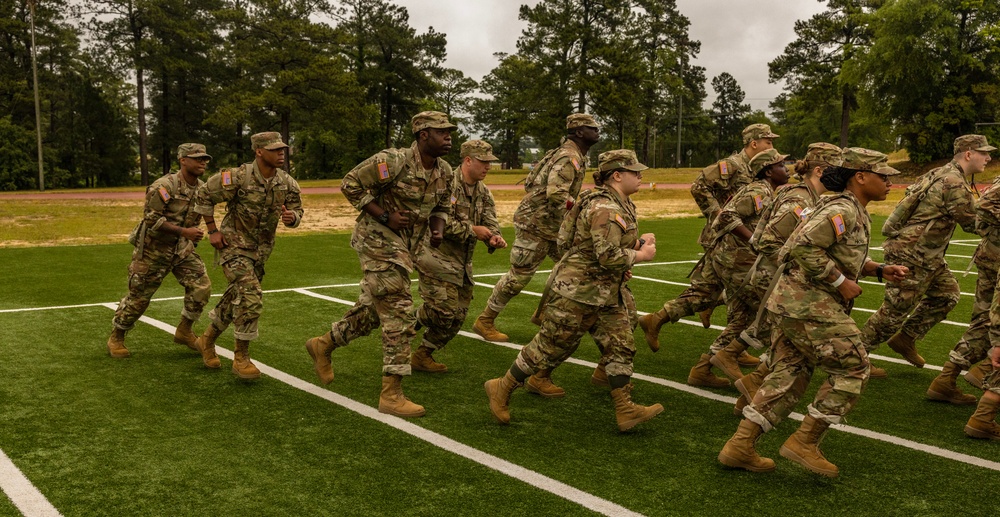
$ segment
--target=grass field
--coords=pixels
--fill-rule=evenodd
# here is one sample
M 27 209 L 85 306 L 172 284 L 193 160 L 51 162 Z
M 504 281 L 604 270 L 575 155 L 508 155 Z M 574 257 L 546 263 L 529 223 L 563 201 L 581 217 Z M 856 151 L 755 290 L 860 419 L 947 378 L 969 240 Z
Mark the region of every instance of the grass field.
M 32 247 L 0 249 L 8 273 L 0 276 L 0 326 L 6 330 L 0 346 L 0 451 L 0 487 L 34 516 L 49 507 L 65 515 L 580 515 L 588 513 L 666 515 L 874 515 L 988 514 L 998 511 L 986 496 L 1000 489 L 1000 445 L 965 439 L 961 429 L 973 409 L 924 401 L 924 391 L 968 322 L 976 274 L 958 275 L 964 294 L 958 307 L 918 345 L 929 364 L 924 370 L 909 366 L 883 345 L 874 361 L 889 370 L 890 379 L 872 381 L 847 424 L 829 433 L 822 448 L 842 470 L 839 480 L 817 477 L 776 454 L 781 443 L 799 423 L 793 417 L 762 438 L 758 450 L 778 461 L 776 473 L 758 474 L 723 469 L 715 457 L 739 421 L 732 413 L 735 389 L 705 390 L 685 386 L 688 369 L 720 331 L 690 323 L 665 326 L 662 335 L 663 350 L 654 355 L 637 337 L 635 401 L 663 403 L 667 411 L 628 434 L 618 434 L 608 392 L 588 383 L 599 354 L 589 337 L 553 378 L 569 392 L 565 399 L 545 400 L 518 389 L 511 400 L 512 424 L 502 428 L 491 419 L 481 383 L 502 373 L 536 330 L 528 321 L 546 276 L 540 273 L 497 321 L 512 343 L 491 345 L 465 331 L 435 357 L 451 368 L 446 375 L 415 374 L 404 381 L 407 396 L 428 408 L 426 417 L 408 422 L 376 413 L 382 352 L 375 333 L 333 353 L 336 380 L 328 387 L 319 386 L 302 342 L 328 329 L 358 296 L 359 265 L 345 233 L 283 235 L 268 265 L 260 339 L 253 344 L 251 355 L 266 375 L 256 384 L 236 381 L 224 357 L 222 371 L 205 370 L 198 354 L 170 341 L 181 307 L 181 288 L 169 277 L 127 343 L 135 356 L 125 360 L 111 360 L 104 350 L 114 305 L 124 293 L 130 248 L 126 245 Z M 689 218 L 641 222 L 641 230 L 658 234 L 657 262 L 637 268 L 631 284 L 641 311 L 651 311 L 681 292 L 700 249 L 695 242 L 703 220 Z M 489 255 L 480 247 L 474 266 L 480 282 L 465 330 L 488 298 L 489 288 L 508 267 L 506 250 Z M 959 231 L 949 257 L 954 271 L 966 269 L 975 239 Z M 862 322 L 881 301 L 882 287 L 866 282 L 854 316 Z M 232 331 L 219 338 L 220 354 L 231 358 Z M 217 294 L 226 286 L 219 268 L 209 268 Z M 0 515 L 18 515 L 15 504 L 0 497 Z M 714 324 L 725 325 L 724 311 L 718 310 Z M 32 508 L 32 492 L 42 501 Z M 22 489 L 28 480 L 38 491 Z

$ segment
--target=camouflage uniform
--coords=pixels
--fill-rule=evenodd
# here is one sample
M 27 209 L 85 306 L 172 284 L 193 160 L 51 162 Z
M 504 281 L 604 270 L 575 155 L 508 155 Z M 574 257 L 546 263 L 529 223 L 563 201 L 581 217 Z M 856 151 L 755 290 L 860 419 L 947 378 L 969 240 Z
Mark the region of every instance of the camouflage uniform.
M 226 214 L 219 228 L 227 244 L 219 253 L 219 260 L 228 283 L 222 298 L 208 316 L 219 331 L 224 330 L 235 321 L 234 337 L 238 340 L 251 341 L 258 337 L 258 320 L 263 309 L 261 283 L 265 273 L 265 264 L 273 250 L 277 225 L 281 218 L 283 205 L 297 217 L 291 227 L 300 225 L 303 213 L 299 187 L 296 180 L 279 168 L 270 179 L 263 178 L 256 160 L 234 169 L 224 170 L 213 176 L 199 189 L 194 210 L 205 216 L 214 216 L 215 205 L 226 202 Z M 262 133 L 254 136 L 264 135 L 281 141 L 278 133 Z
M 430 234 L 425 234 L 416 254 L 415 265 L 419 275 L 419 292 L 423 303 L 417 313 L 417 321 L 425 327 L 422 345 L 434 350 L 443 348 L 458 333 L 465 319 L 473 294 L 474 282 L 472 270 L 472 260 L 477 241 L 473 226 L 485 226 L 494 235 L 501 235 L 493 195 L 482 180 L 471 186 L 465 184 L 460 167 L 455 172 L 450 198 L 452 213 L 445 227 L 443 243 L 437 248 L 430 247 Z M 471 156 L 475 159 L 485 161 L 497 161 L 489 144 L 479 140 L 469 140 L 462 145 L 462 156 Z
M 898 331 L 906 334 L 914 341 L 921 339 L 937 323 L 944 319 L 959 300 L 960 288 L 945 259 L 947 247 L 957 225 L 970 232 L 975 232 L 975 216 L 973 190 L 959 165 L 953 161 L 947 165 L 929 172 L 921 181 L 907 189 L 907 195 L 919 187 L 924 180 L 933 182 L 898 234 L 887 238 L 883 245 L 886 263 L 908 266 L 910 275 L 900 283 L 887 283 L 883 303 L 876 313 L 869 318 L 862 330 L 862 339 L 867 350 L 871 351 Z
M 381 326 L 383 349 L 383 374 L 410 375 L 410 340 L 416 333 L 409 274 L 414 268 L 414 263 L 429 257 L 416 254 L 419 243 L 429 234 L 429 218 L 436 217 L 448 221 L 452 206 L 450 200 L 454 177 L 450 165 L 438 157 L 432 170 L 423 169 L 417 143 L 410 147 L 385 149 L 366 160 L 347 173 L 342 182 L 342 193 L 360 212 L 351 239 L 351 246 L 358 254 L 364 276 L 360 284 L 361 294 L 356 304 L 338 321 L 332 324 L 332 336 L 336 347 L 343 346 Z M 397 233 L 365 211 L 364 207 L 374 201 L 388 213 L 403 211 L 410 213 L 413 224 Z
M 569 139 L 564 139 L 560 147 L 549 151 L 529 174 L 525 181 L 525 195 L 514 214 L 515 238 L 510 254 L 511 268 L 496 284 L 487 303 L 487 307 L 498 313 L 528 284 L 543 260 L 548 256 L 554 261 L 561 259 L 556 250 L 556 242 L 561 223 L 573 201 L 580 192 L 588 160 L 576 143 Z M 574 114 L 567 117 L 567 130 L 584 126 L 599 127 L 591 116 L 583 114 Z
M 184 228 L 199 226 L 202 216 L 192 209 L 192 202 L 199 187 L 205 184 L 200 179 L 195 186 L 188 185 L 178 173 L 171 173 L 160 178 L 147 188 L 143 219 L 135 231 L 135 247 L 129 267 L 129 292 L 120 302 L 113 320 L 114 328 L 129 331 L 146 309 L 151 299 L 168 273 L 172 272 L 180 284 L 185 288 L 184 305 L 181 315 L 188 320 L 197 321 L 210 297 L 211 285 L 204 263 L 195 250 L 196 245 L 186 238 L 160 230 L 163 224 L 168 223 Z M 204 146 L 200 146 L 200 152 L 183 155 L 193 157 L 209 156 L 204 152 Z

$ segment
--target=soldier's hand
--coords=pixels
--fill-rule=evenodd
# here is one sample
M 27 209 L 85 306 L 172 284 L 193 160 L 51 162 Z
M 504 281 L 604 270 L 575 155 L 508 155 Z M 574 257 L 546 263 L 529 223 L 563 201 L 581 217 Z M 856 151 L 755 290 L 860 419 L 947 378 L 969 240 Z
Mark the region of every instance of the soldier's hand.
M 290 226 L 295 223 L 296 216 L 294 212 L 287 209 L 285 205 L 282 205 L 282 212 L 281 217 L 282 223 L 286 225 L 286 226 Z
M 437 230 L 432 230 L 430 238 L 430 245 L 434 248 L 438 248 L 443 241 L 443 237 L 442 232 Z
M 644 262 L 652 260 L 654 258 L 656 251 L 656 247 L 655 242 L 651 243 L 647 242 L 636 253 L 635 259 L 636 258 L 635 262 Z
M 209 236 L 209 241 L 211 245 L 215 248 L 220 250 L 226 247 L 227 243 L 221 231 L 217 231 Z
M 655 239 L 655 234 L 651 233 L 641 234 L 640 238 L 644 240 L 646 245 L 647 244 L 655 244 L 656 238 Z
M 837 288 L 838 290 L 845 300 L 849 301 L 859 296 L 862 292 L 861 287 L 853 280 L 846 278 Z
M 988 356 L 992 364 L 994 369 L 1000 369 L 1000 347 L 995 346 L 990 349 Z
M 399 231 L 412 225 L 412 221 L 409 212 L 398 211 L 390 213 L 387 225 L 394 231 Z
M 492 235 L 491 231 L 487 227 L 483 226 L 479 226 L 473 225 L 472 229 L 477 239 L 484 242 L 488 243 Z
M 187 228 L 181 228 L 181 236 L 189 240 L 194 243 L 198 243 L 204 236 L 204 232 L 198 227 L 191 227 Z
M 627 282 L 632 279 L 633 274 L 631 268 L 624 273 L 623 278 L 624 281 Z
M 497 249 L 501 249 L 507 247 L 507 243 L 506 242 L 501 235 L 493 235 L 490 239 L 488 245 L 492 248 Z
M 904 280 L 909 275 L 909 271 L 908 267 L 899 265 L 886 265 L 883 269 L 883 278 L 890 282 L 898 282 Z

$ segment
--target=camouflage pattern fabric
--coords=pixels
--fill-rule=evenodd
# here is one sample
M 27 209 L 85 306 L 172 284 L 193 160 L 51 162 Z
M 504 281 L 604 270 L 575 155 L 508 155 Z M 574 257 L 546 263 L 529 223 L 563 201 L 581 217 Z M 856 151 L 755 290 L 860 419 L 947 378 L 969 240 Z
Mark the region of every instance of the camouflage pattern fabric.
M 261 282 L 264 276 L 264 262 L 241 255 L 233 255 L 221 265 L 228 283 L 227 287 L 216 307 L 209 314 L 209 318 L 218 329 L 225 330 L 231 324 L 235 323 L 234 334 L 235 339 L 251 341 L 259 337 L 258 320 L 263 310 Z
M 957 225 L 970 232 L 974 232 L 976 219 L 973 190 L 955 161 L 928 173 L 927 177 L 937 177 L 897 236 L 886 239 L 883 245 L 886 263 L 904 265 L 910 268 L 911 275 L 901 282 L 887 283 L 883 302 L 879 309 L 866 323 L 863 329 L 863 338 L 869 352 L 901 329 L 918 341 L 936 324 L 944 319 L 959 300 L 960 290 L 957 281 L 949 270 L 945 257 L 947 247 Z
M 134 249 L 132 260 L 128 267 L 129 277 L 129 292 L 120 302 L 113 319 L 113 324 L 117 329 L 130 330 L 146 309 L 151 299 L 168 273 L 172 272 L 179 282 L 185 289 L 183 317 L 197 321 L 209 299 L 211 292 L 211 284 L 203 261 L 195 251 L 195 245 L 187 239 L 161 230 L 163 224 L 168 223 L 181 227 L 194 227 L 200 223 L 201 215 L 191 209 L 197 189 L 204 183 L 199 180 L 197 186 L 190 186 L 175 172 L 158 179 L 147 188 L 143 218 L 139 228 L 146 228 L 142 235 L 136 237 L 142 240 Z
M 706 262 L 710 259 L 706 256 L 705 261 L 696 265 L 689 278 L 690 284 L 678 297 L 663 304 L 663 309 L 668 315 L 671 322 L 676 322 L 680 319 L 717 306 L 721 297 L 724 288 L 722 281 L 717 275 L 715 268 Z
M 753 181 L 753 175 L 750 170 L 749 164 L 750 160 L 743 150 L 703 169 L 690 188 L 691 195 L 695 200 L 706 219 L 706 224 L 698 242 L 706 249 L 714 239 L 711 229 L 714 222 L 714 218 L 724 205 L 728 202 L 732 195 L 745 185 Z
M 989 189 L 985 191 L 976 205 L 977 224 L 976 229 L 982 238 L 975 252 L 973 261 L 978 272 L 974 303 L 969 327 L 949 355 L 949 360 L 965 369 L 986 358 L 991 345 L 991 309 L 996 291 L 996 285 L 1000 263 L 1000 187 L 1000 178 L 997 178 Z

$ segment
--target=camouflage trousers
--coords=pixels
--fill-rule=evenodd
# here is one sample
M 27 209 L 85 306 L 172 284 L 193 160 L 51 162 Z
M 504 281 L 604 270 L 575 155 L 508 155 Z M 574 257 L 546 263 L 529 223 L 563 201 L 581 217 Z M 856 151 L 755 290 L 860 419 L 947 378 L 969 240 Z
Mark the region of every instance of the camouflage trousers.
M 420 275 L 419 284 L 419 293 L 423 303 L 417 311 L 416 319 L 425 329 L 423 334 L 422 345 L 435 350 L 441 349 L 458 334 L 466 318 L 470 303 L 473 297 L 473 282 L 467 278 L 461 286 L 425 275 Z
M 787 416 L 804 393 L 817 366 L 829 375 L 820 388 L 812 404 L 808 408 L 808 413 L 815 418 L 831 423 L 841 423 L 846 415 L 857 403 L 869 377 L 870 364 L 867 353 L 863 347 L 856 324 L 846 314 L 843 322 L 822 322 L 778 317 L 772 333 L 772 356 L 770 360 L 772 369 L 750 404 L 743 409 L 745 417 L 769 430 Z
M 910 270 L 908 277 L 900 282 L 886 282 L 884 300 L 878 311 L 869 318 L 862 330 L 862 340 L 868 352 L 875 349 L 898 331 L 905 332 L 916 340 L 922 339 L 934 325 L 943 320 L 959 301 L 960 288 L 956 279 L 945 264 L 932 269 L 886 254 L 886 263 L 907 266 Z
M 223 296 L 216 306 L 209 314 L 209 318 L 218 329 L 225 330 L 231 324 L 235 324 L 234 337 L 239 340 L 253 341 L 258 337 L 258 321 L 263 309 L 261 283 L 265 273 L 264 263 L 245 256 L 236 255 L 225 259 L 221 265 L 228 284 Z
M 762 293 L 758 293 L 750 281 L 750 269 L 753 265 L 756 257 L 743 251 L 736 251 L 744 260 L 736 260 L 736 267 L 727 267 L 716 260 L 712 260 L 712 266 L 715 271 L 715 276 L 722 279 L 725 288 L 727 315 L 727 326 L 710 346 L 709 354 L 714 355 L 730 344 L 744 330 L 748 328 L 755 318 Z
M 211 295 L 211 282 L 206 272 L 205 264 L 197 253 L 193 252 L 186 257 L 178 259 L 172 251 L 160 250 L 152 246 L 146 246 L 141 257 L 134 256 L 128 268 L 129 276 L 128 282 L 129 292 L 120 302 L 112 321 L 115 328 L 127 331 L 133 328 L 135 323 L 147 308 L 152 297 L 158 289 L 168 273 L 172 273 L 185 290 L 184 307 L 180 316 L 194 321 L 198 320 Z
M 556 263 L 560 260 L 556 247 L 556 241 L 546 239 L 532 232 L 515 227 L 515 239 L 511 248 L 510 257 L 511 268 L 500 279 L 495 286 L 487 302 L 487 307 L 499 313 L 503 310 L 510 300 L 519 294 L 530 281 L 547 255 Z
M 416 320 L 414 315 L 409 274 L 402 266 L 362 255 L 361 260 L 364 276 L 360 283 L 361 293 L 357 302 L 340 320 L 332 324 L 332 333 L 336 346 L 345 346 L 355 339 L 369 334 L 375 329 L 381 327 L 381 336 L 383 348 L 383 374 L 411 375 L 410 357 L 411 349 L 410 342 L 416 334 L 414 327 Z
M 676 322 L 683 317 L 690 316 L 699 312 L 713 308 L 719 305 L 723 289 L 723 285 L 714 268 L 707 264 L 708 258 L 698 264 L 690 274 L 690 285 L 676 298 L 663 304 L 663 309 L 668 315 L 671 322 Z
M 983 380 L 983 391 L 989 391 L 1000 394 L 1000 370 L 991 367 L 990 371 L 985 376 Z
M 580 303 L 553 292 L 542 313 L 542 324 L 539 331 L 517 356 L 515 363 L 523 372 L 531 374 L 539 370 L 556 368 L 576 351 L 584 334 L 589 332 L 600 349 L 602 356 L 600 361 L 609 376 L 624 375 L 630 377 L 633 373 L 633 360 L 635 349 L 631 325 L 626 307 L 621 303 L 615 307 L 600 307 Z
M 993 304 L 996 291 L 997 270 L 987 267 L 979 266 L 974 303 L 969 326 L 953 349 L 949 354 L 949 361 L 965 369 L 969 368 L 986 357 L 991 346 L 991 305 Z M 1000 312 L 996 316 L 1000 321 Z

